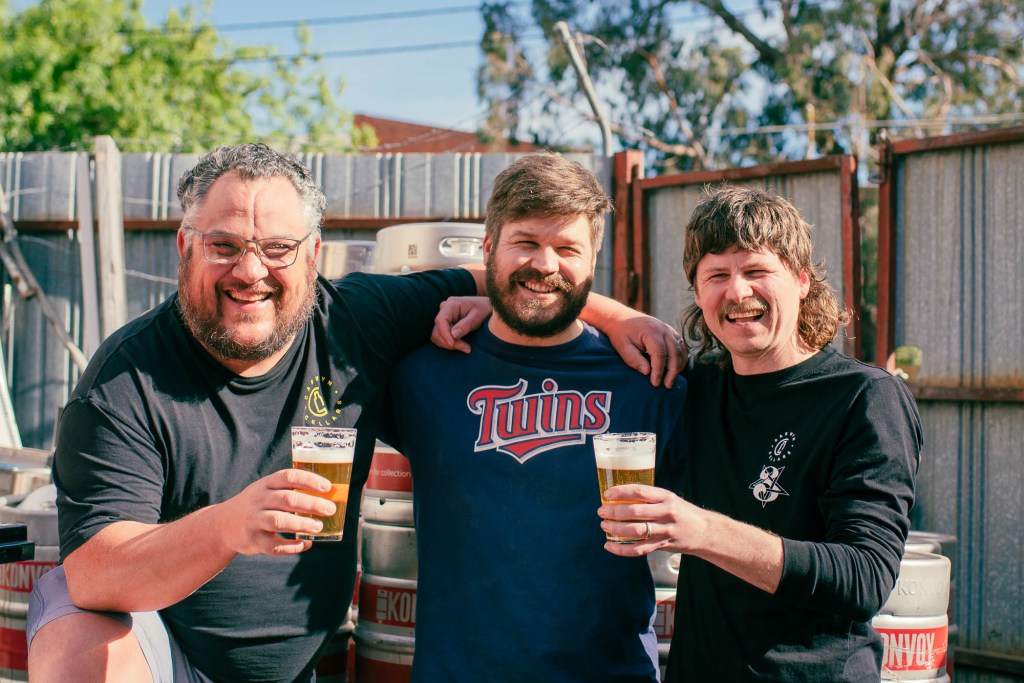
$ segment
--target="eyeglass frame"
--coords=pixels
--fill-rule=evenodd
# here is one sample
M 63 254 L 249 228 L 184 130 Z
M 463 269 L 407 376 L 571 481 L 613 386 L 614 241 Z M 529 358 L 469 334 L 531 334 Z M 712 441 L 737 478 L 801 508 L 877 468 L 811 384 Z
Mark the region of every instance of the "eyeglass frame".
M 316 231 L 311 229 L 300 239 L 281 237 L 270 237 L 258 239 L 245 239 L 228 233 L 218 232 L 205 233 L 191 226 L 181 225 L 182 229 L 199 235 L 202 242 L 204 260 L 217 265 L 235 265 L 249 249 L 248 245 L 252 244 L 256 255 L 262 264 L 269 269 L 277 269 L 286 268 L 294 265 L 298 258 L 298 253 L 301 246 Z M 207 237 L 220 237 L 242 242 L 243 245 L 234 259 L 229 261 L 221 260 L 215 260 L 208 254 L 206 241 Z M 293 259 L 290 263 L 278 265 L 268 263 L 260 243 L 268 240 L 274 240 L 294 242 Z

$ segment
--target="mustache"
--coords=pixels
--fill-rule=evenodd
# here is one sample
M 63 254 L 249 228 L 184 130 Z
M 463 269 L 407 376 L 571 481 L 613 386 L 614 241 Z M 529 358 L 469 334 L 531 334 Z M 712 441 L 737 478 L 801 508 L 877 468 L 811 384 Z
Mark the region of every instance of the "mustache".
M 535 269 L 529 267 L 525 267 L 513 273 L 512 273 L 509 279 L 511 284 L 516 284 L 526 282 L 536 282 L 544 285 L 553 287 L 564 293 L 569 293 L 573 291 L 573 286 L 559 273 L 553 273 L 545 276 Z
M 259 296 L 264 295 L 278 295 L 283 291 L 283 287 L 276 284 L 268 284 L 262 281 L 255 283 L 224 287 L 223 289 L 238 293 L 244 295 L 250 294 Z
M 767 303 L 759 299 L 754 298 L 738 303 L 733 303 L 725 305 L 722 310 L 722 314 L 727 317 L 754 315 L 759 315 L 765 313 L 769 310 Z

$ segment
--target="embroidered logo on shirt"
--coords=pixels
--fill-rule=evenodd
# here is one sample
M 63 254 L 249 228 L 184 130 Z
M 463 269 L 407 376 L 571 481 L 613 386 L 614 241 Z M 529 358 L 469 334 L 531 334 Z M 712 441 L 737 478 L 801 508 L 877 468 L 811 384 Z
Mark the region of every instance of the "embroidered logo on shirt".
M 773 465 L 764 466 L 761 471 L 759 479 L 750 484 L 749 488 L 753 491 L 753 496 L 764 506 L 780 497 L 789 495 L 778 483 L 785 466 L 780 467 L 774 466 L 787 460 L 792 453 L 792 447 L 796 440 L 795 433 L 787 431 L 777 437 L 768 452 L 768 459 Z
M 511 386 L 484 386 L 471 391 L 467 399 L 467 406 L 472 413 L 480 416 L 480 427 L 474 448 L 475 452 L 494 450 L 512 456 L 522 464 L 537 454 L 565 445 L 585 443 L 587 435 L 602 433 L 608 430 L 611 392 L 596 391 L 583 394 L 577 391 L 559 391 L 557 383 L 548 377 L 541 384 L 541 393 L 527 394 L 528 382 L 524 379 Z
M 308 426 L 331 426 L 338 420 L 341 410 L 340 392 L 333 385 L 333 381 L 325 376 L 318 376 L 309 380 L 303 398 L 305 405 L 305 413 L 303 417 L 304 424 Z

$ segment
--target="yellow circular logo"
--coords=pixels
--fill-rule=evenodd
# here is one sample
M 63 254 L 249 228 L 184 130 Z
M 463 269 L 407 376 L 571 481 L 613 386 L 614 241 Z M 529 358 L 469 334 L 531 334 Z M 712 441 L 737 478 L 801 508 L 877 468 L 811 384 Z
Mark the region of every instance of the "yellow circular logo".
M 312 389 L 308 394 L 306 401 L 307 406 L 307 410 L 312 416 L 320 418 L 325 417 L 328 411 L 322 395 L 321 388 L 318 386 Z
M 307 390 L 304 397 L 305 403 L 304 423 L 311 426 L 330 426 L 337 421 L 341 411 L 341 403 L 339 391 L 333 387 L 333 382 L 327 376 L 318 376 L 311 379 L 307 385 Z

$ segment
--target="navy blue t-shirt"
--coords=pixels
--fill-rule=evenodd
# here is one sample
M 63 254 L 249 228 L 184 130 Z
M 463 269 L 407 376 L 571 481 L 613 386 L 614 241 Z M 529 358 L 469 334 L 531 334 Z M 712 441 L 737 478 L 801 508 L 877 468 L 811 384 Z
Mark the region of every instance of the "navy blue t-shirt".
M 604 550 L 605 537 L 597 513 L 600 500 L 591 436 L 608 431 L 656 431 L 659 454 L 676 451 L 681 435 L 686 391 L 683 379 L 672 389 L 652 387 L 648 378 L 625 366 L 604 335 L 590 328 L 566 344 L 550 347 L 526 347 L 504 343 L 485 328 L 469 338 L 470 355 L 424 346 L 403 359 L 394 372 L 385 419 L 394 430 L 393 445 L 409 458 L 412 471 L 419 566 L 413 681 L 613 681 L 657 681 L 656 637 L 651 627 L 655 604 L 652 578 L 645 558 L 621 558 Z

